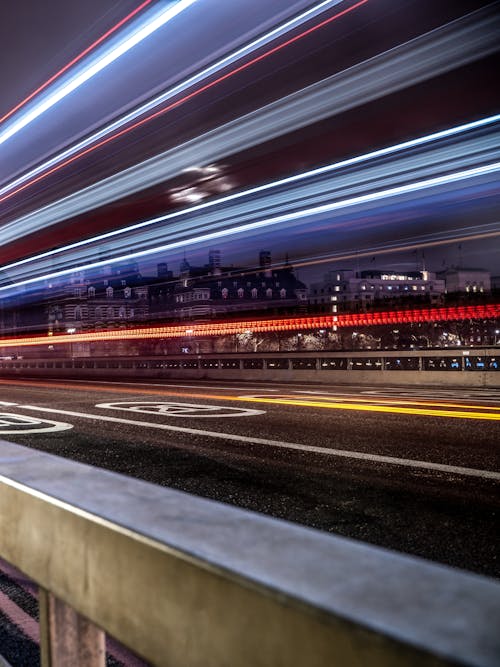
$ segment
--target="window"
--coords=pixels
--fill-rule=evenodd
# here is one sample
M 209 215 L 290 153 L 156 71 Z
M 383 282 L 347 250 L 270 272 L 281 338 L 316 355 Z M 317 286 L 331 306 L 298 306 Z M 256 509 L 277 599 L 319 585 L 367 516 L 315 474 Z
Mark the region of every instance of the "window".
M 126 287 L 124 290 L 124 297 L 126 298 L 130 298 L 132 293 L 132 291 L 130 287 Z
M 272 298 L 273 294 L 272 293 L 272 289 L 270 288 L 269 287 L 266 291 L 266 297 L 268 298 Z
M 88 297 L 91 298 L 95 297 L 95 288 L 92 286 L 88 288 Z
M 280 291 L 280 297 L 281 299 L 285 299 L 286 297 L 286 289 L 282 288 Z
M 256 288 L 252 288 L 251 293 L 251 297 L 254 299 L 256 299 L 258 295 L 257 289 Z
M 106 297 L 108 298 L 112 298 L 113 296 L 113 288 L 110 286 L 109 285 L 106 289 Z

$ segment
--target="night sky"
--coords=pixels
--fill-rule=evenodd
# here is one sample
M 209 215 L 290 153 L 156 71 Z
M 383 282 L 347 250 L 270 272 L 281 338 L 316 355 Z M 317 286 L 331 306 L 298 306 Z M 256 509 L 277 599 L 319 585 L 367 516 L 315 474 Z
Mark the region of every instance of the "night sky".
M 108 29 L 139 4 L 137 0 L 18 0 L 14 2 L 0 2 L 0 43 L 2 47 L 2 56 L 0 60 L 0 114 L 2 115 L 74 57 Z

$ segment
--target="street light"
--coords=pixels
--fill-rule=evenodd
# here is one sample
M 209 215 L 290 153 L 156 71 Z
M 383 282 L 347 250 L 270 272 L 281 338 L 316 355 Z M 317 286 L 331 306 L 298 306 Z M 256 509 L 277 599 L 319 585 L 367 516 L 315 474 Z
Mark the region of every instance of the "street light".
M 65 330 L 68 334 L 72 334 L 76 333 L 76 328 L 74 327 L 69 327 Z M 73 359 L 73 344 L 71 341 L 70 344 L 69 348 L 70 354 L 70 358 Z

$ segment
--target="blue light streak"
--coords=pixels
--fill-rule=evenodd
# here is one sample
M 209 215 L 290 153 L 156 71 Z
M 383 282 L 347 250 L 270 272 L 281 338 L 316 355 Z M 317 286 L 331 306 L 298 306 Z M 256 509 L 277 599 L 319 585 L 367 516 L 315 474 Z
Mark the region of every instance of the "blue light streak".
M 56 86 L 54 91 L 47 95 L 30 109 L 20 114 L 12 122 L 8 122 L 6 129 L 0 132 L 0 146 L 62 100 L 107 67 L 189 7 L 198 0 L 179 0 L 166 9 L 149 17 L 143 25 L 101 54 L 93 59 L 82 69 L 72 75 L 67 82 L 62 85 Z
M 277 225 L 283 223 L 320 215 L 330 212 L 355 206 L 387 199 L 444 185 L 466 180 L 500 171 L 500 162 L 496 162 L 478 167 L 402 185 L 336 201 L 331 203 L 265 219 L 231 228 L 203 234 L 142 251 L 130 253 L 103 261 L 93 262 L 27 279 L 8 285 L 0 287 L 1 292 L 79 272 L 145 257 L 157 253 L 215 240 Z
M 259 186 L 221 197 L 205 203 L 199 204 L 115 230 L 80 241 L 30 257 L 19 260 L 3 267 L 3 270 L 8 270 L 80 247 L 109 239 L 141 229 L 152 225 L 172 220 L 188 214 L 200 212 L 216 206 L 294 183 L 375 159 L 392 155 L 408 150 L 453 137 L 500 122 L 500 113 L 461 125 L 379 149 L 318 168 L 304 172 Z
M 171 88 L 109 124 L 103 128 L 11 182 L 0 188 L 0 196 L 5 194 L 68 158 L 98 141 L 114 131 L 124 126 L 207 78 L 279 37 L 296 28 L 302 24 L 327 10 L 345 1 L 346 0 L 324 0 L 312 7 L 224 57 L 215 63 Z M 12 135 L 13 134 L 0 133 L 0 144 Z M 191 4 L 197 0 L 195 0 L 182 0 Z

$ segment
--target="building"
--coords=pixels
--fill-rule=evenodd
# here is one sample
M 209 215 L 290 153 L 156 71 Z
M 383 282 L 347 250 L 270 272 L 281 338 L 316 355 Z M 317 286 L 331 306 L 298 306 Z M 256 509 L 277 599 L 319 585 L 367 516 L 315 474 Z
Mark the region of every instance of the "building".
M 147 279 L 142 278 L 138 271 L 131 273 L 124 267 L 118 267 L 110 276 L 92 280 L 82 275 L 73 275 L 68 283 L 60 286 L 55 285 L 47 288 L 45 294 L 46 310 L 49 332 L 53 332 L 73 330 L 77 332 L 89 329 L 114 329 L 135 322 L 143 322 L 147 320 L 149 312 L 148 291 Z
M 299 306 L 305 307 L 307 302 L 307 287 L 295 276 L 293 267 L 287 263 L 279 268 L 272 268 L 271 255 L 269 251 L 262 251 L 259 256 L 259 269 L 250 271 L 240 268 L 222 266 L 220 252 L 210 249 L 208 265 L 200 267 L 191 266 L 185 257 L 181 263 L 178 279 L 157 284 L 150 287 L 150 316 L 156 319 L 160 317 L 177 319 L 207 317 L 233 312 L 269 309 L 281 311 L 295 309 Z
M 439 277 L 445 281 L 447 295 L 448 294 L 460 293 L 467 294 L 489 293 L 491 290 L 491 277 L 488 271 L 481 269 L 451 268 L 438 273 Z
M 309 291 L 309 302 L 320 309 L 330 312 L 340 312 L 344 310 L 368 310 L 378 305 L 384 304 L 393 306 L 395 303 L 419 301 L 435 305 L 442 303 L 445 291 L 445 283 L 443 279 L 437 278 L 436 274 L 428 271 L 399 272 L 391 270 L 367 270 L 359 272 L 351 269 L 343 270 L 332 270 L 326 273 L 322 281 L 311 284 Z

